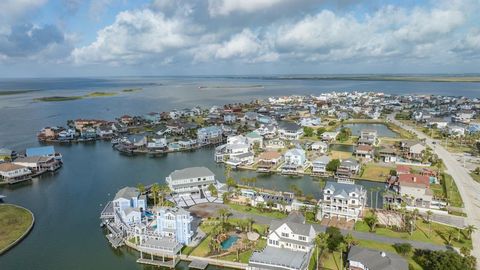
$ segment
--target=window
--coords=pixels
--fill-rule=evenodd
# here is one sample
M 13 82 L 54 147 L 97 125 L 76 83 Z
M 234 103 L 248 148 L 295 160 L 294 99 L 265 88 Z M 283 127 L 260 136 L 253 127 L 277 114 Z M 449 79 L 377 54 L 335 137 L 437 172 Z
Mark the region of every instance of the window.
M 306 237 L 304 236 L 299 235 L 298 238 L 298 239 L 302 241 L 306 241 Z
M 282 232 L 281 235 L 283 237 L 284 237 L 288 238 L 289 236 L 289 234 L 287 233 Z

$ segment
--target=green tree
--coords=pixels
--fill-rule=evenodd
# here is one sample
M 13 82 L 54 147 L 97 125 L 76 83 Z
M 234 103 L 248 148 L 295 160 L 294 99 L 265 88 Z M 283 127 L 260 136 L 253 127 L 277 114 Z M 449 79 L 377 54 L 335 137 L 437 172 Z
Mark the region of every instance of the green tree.
M 136 187 L 137 187 L 138 191 L 142 194 L 145 192 L 145 188 L 144 184 L 140 183 L 138 183 Z
M 339 159 L 333 159 L 327 164 L 326 169 L 326 170 L 331 172 L 335 172 L 340 165 L 340 163 L 341 163 Z
M 416 249 L 413 258 L 423 269 L 448 270 L 471 270 L 475 269 L 476 261 L 472 256 L 463 256 L 454 251 L 449 250 L 445 251 L 440 251 L 424 250 Z
M 217 196 L 218 194 L 217 188 L 212 184 L 211 183 L 208 187 L 208 189 L 212 196 Z
M 326 132 L 326 128 L 322 127 L 321 127 L 317 129 L 316 134 L 318 138 L 321 138 L 324 132 Z
M 230 177 L 226 179 L 226 184 L 229 189 L 233 187 L 236 187 L 236 182 L 234 178 Z
M 316 269 L 319 269 L 319 260 L 321 254 L 322 256 L 324 249 L 328 247 L 328 245 L 327 241 L 329 237 L 329 235 L 325 233 L 320 233 L 315 237 L 316 253 Z
M 365 217 L 364 220 L 367 225 L 368 225 L 370 232 L 372 232 L 374 231 L 376 226 L 378 222 L 378 218 L 377 218 L 376 214 L 372 213 L 372 214 Z
M 161 189 L 160 185 L 158 183 L 154 183 L 151 188 L 151 192 L 154 200 L 154 206 L 158 205 L 157 204 L 157 200 L 159 192 L 160 194 Z
M 328 248 L 331 252 L 338 250 L 338 247 L 341 242 L 342 244 L 344 240 L 343 236 L 338 228 L 334 227 L 327 227 L 326 232 L 326 234 L 328 234 L 327 244 Z
M 312 137 L 314 134 L 314 129 L 310 127 L 305 127 L 303 128 L 304 136 L 308 137 Z
M 400 254 L 404 256 L 408 255 L 413 249 L 412 245 L 409 243 L 395 243 L 394 246 L 395 250 Z
M 468 239 L 471 239 L 471 234 L 472 236 L 473 232 L 477 231 L 477 227 L 473 225 L 468 225 L 465 229 L 465 231 L 467 234 Z

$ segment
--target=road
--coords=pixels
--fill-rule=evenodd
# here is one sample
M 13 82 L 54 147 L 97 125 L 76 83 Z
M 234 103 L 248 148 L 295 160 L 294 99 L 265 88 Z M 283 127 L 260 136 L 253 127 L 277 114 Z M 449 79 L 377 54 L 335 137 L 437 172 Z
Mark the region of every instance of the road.
M 467 225 L 473 225 L 480 229 L 480 214 L 476 211 L 480 211 L 480 184 L 473 180 L 466 169 L 462 165 L 462 164 L 455 159 L 455 156 L 440 145 L 438 140 L 431 139 L 423 133 L 394 119 L 394 114 L 388 115 L 388 120 L 401 127 L 416 134 L 419 139 L 425 139 L 426 143 L 443 161 L 446 167 L 446 172 L 452 176 L 457 186 L 464 203 L 465 211 L 467 215 Z M 477 230 L 472 236 L 473 249 L 472 254 L 476 257 L 478 262 L 477 267 L 480 270 L 480 247 L 475 244 L 480 243 L 480 232 Z

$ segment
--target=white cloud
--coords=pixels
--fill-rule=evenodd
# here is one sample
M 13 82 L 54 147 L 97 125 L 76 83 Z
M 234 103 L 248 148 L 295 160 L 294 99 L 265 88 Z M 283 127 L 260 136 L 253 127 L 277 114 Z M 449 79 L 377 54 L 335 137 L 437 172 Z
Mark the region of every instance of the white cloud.
M 243 31 L 230 37 L 229 39 L 221 43 L 211 43 L 200 46 L 192 50 L 195 61 L 200 62 L 208 61 L 213 59 L 224 60 L 242 61 L 251 63 L 258 62 L 270 62 L 278 59 L 278 54 L 272 51 L 269 45 L 265 40 L 263 41 L 259 39 L 257 35 L 253 33 L 250 29 L 244 29 Z
M 272 7 L 279 4 L 283 2 L 287 2 L 289 0 L 209 0 L 208 2 L 209 14 L 212 16 L 225 16 L 235 12 L 251 13 L 260 10 Z
M 127 11 L 118 14 L 115 21 L 112 25 L 106 27 L 98 32 L 96 40 L 88 46 L 75 49 L 72 54 L 73 60 L 77 63 L 102 62 L 108 62 L 117 63 L 121 62 L 134 63 L 144 58 L 161 57 L 163 53 L 170 50 L 183 48 L 190 45 L 194 42 L 193 36 L 201 30 L 197 27 L 187 24 L 184 19 L 176 17 L 168 18 L 161 13 L 154 12 L 148 9 Z

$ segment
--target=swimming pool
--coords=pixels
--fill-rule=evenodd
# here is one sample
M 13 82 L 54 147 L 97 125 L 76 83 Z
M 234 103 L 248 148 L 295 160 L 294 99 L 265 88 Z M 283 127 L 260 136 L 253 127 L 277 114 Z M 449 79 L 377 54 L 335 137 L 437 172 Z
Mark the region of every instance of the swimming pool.
M 231 235 L 231 236 L 220 244 L 222 249 L 225 250 L 229 249 L 238 239 L 239 237 L 235 235 Z

